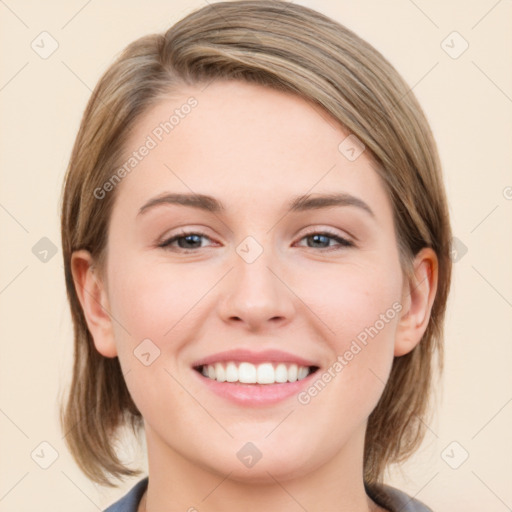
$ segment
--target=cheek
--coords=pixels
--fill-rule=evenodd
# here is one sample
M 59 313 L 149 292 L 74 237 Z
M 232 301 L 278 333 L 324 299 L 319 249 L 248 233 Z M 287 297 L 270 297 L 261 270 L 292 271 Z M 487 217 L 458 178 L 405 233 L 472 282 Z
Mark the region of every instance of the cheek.
M 399 290 L 391 282 L 387 287 L 385 282 L 381 281 L 379 286 L 374 285 L 375 281 L 359 282 L 350 287 L 350 283 L 346 284 L 347 288 L 338 294 L 338 308 L 331 311 L 333 328 L 335 335 L 335 347 L 337 355 L 350 351 L 357 353 L 357 346 L 361 347 L 361 352 L 365 352 L 366 357 L 383 355 L 393 352 L 395 333 L 399 315 L 397 310 L 401 309 Z M 347 358 L 352 357 L 347 353 Z
M 139 264 L 135 261 L 125 261 L 120 268 L 116 269 L 112 279 L 112 297 L 111 302 L 112 314 L 122 322 L 133 337 L 138 339 L 149 338 L 159 345 L 176 333 L 180 331 L 182 319 L 187 319 L 183 324 L 190 322 L 194 315 L 194 310 L 199 300 L 209 288 L 213 285 L 211 273 L 183 269 L 176 265 L 172 267 L 163 263 L 149 265 Z
M 164 411 L 168 421 L 179 422 L 179 415 L 172 412 L 179 409 L 171 407 L 177 403 L 186 403 L 189 398 L 187 394 L 169 374 L 175 375 L 175 362 L 179 360 L 184 347 L 188 345 L 195 331 L 193 326 L 198 324 L 197 315 L 201 311 L 198 302 L 208 289 L 212 288 L 214 277 L 211 273 L 182 269 L 177 266 L 154 261 L 148 264 L 139 254 L 138 258 L 126 258 L 110 271 L 110 307 L 114 321 L 115 337 L 119 358 L 130 394 L 144 417 L 151 422 L 158 420 L 157 416 Z M 167 389 L 169 393 L 162 393 Z
M 392 338 L 399 317 L 397 310 L 401 308 L 402 274 L 399 264 L 390 263 L 386 264 L 373 265 L 352 263 L 348 264 L 317 266 L 301 273 L 304 277 L 297 281 L 295 290 L 301 290 L 297 293 L 324 324 L 327 338 L 331 340 L 338 352 L 343 351 L 352 340 L 358 337 L 364 342 L 365 336 L 373 338 L 383 333 L 381 338 Z
M 327 370 L 317 376 L 321 381 L 316 388 L 324 390 L 323 382 L 334 394 L 326 393 L 324 398 L 344 406 L 341 410 L 360 410 L 369 413 L 379 399 L 393 362 L 395 335 L 401 312 L 402 273 L 399 264 L 390 264 L 386 265 L 364 266 L 352 265 L 340 268 L 338 272 L 326 271 L 326 275 L 322 277 L 322 272 L 316 272 L 315 279 L 308 279 L 304 284 L 302 289 L 308 305 L 322 321 L 322 336 L 330 346 L 332 357 Z M 316 396 L 317 391 L 313 389 L 311 394 Z

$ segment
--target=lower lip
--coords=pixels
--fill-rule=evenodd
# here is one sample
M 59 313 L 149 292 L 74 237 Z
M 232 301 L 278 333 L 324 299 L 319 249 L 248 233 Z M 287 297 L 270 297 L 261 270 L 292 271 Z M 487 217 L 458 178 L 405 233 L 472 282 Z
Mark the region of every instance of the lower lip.
M 271 405 L 279 402 L 298 394 L 302 390 L 309 385 L 315 372 L 310 374 L 305 378 L 299 381 L 285 383 L 265 384 L 248 384 L 237 382 L 233 383 L 221 382 L 206 377 L 197 371 L 193 370 L 202 383 L 208 387 L 214 393 L 239 405 L 254 406 L 263 405 L 261 406 Z

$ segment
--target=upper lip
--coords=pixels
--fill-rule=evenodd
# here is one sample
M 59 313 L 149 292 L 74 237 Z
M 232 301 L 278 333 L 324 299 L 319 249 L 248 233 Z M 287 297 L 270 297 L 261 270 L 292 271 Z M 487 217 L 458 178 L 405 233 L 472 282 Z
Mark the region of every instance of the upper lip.
M 247 362 L 255 364 L 270 362 L 294 363 L 301 366 L 319 366 L 315 362 L 280 350 L 268 350 L 257 352 L 245 349 L 235 349 L 221 352 L 205 357 L 194 362 L 191 366 L 197 367 L 214 364 L 218 362 Z

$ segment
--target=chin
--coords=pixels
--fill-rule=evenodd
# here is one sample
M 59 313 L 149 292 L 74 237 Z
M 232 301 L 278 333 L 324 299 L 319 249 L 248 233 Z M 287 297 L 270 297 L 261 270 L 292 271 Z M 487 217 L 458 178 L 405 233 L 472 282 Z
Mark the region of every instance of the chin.
M 244 482 L 252 484 L 275 484 L 276 480 L 280 482 L 303 476 L 312 471 L 323 463 L 319 460 L 313 461 L 309 452 L 302 446 L 292 445 L 284 446 L 280 444 L 262 441 L 242 442 L 232 440 L 229 447 L 224 448 L 220 453 L 210 452 L 210 457 L 216 460 L 217 464 L 211 465 L 212 459 L 205 461 L 201 461 L 201 464 L 223 477 L 229 474 L 229 479 L 239 482 Z
M 243 466 L 243 464 L 233 464 L 220 468 L 216 468 L 218 472 L 224 476 L 229 475 L 229 479 L 237 482 L 251 484 L 275 484 L 276 480 L 280 482 L 299 477 L 308 474 L 312 469 L 300 461 L 294 460 L 271 460 L 263 461 L 263 456 L 255 465 L 249 468 Z

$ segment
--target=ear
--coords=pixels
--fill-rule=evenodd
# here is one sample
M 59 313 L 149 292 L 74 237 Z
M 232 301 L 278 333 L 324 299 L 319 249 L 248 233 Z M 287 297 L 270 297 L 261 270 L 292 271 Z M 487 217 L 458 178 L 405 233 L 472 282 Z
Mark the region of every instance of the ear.
M 394 352 L 394 356 L 401 356 L 413 350 L 415 346 L 419 344 L 428 325 L 432 306 L 436 293 L 438 281 L 438 260 L 435 252 L 430 248 L 424 248 L 416 255 L 413 265 L 413 279 L 405 278 L 402 300 L 402 314 L 397 327 Z
M 86 249 L 73 252 L 71 259 L 71 269 L 76 291 L 84 313 L 88 328 L 94 341 L 95 346 L 99 353 L 106 357 L 117 357 L 117 350 L 114 340 L 114 334 L 106 287 L 94 266 L 94 263 L 91 255 Z

